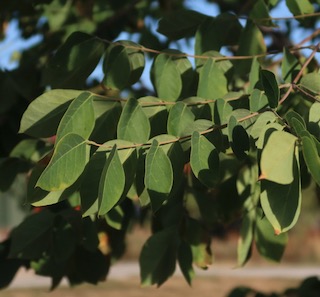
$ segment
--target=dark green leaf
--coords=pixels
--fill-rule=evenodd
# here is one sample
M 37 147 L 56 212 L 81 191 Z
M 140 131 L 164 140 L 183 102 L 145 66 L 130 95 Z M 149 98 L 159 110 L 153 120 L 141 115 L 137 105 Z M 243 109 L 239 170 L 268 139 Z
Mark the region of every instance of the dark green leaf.
M 202 55 L 206 52 L 210 50 L 220 51 L 222 46 L 233 45 L 237 44 L 241 31 L 241 26 L 238 19 L 229 13 L 223 13 L 218 16 L 214 18 L 208 17 L 203 21 L 196 33 L 195 50 L 195 55 Z
M 55 215 L 51 212 L 47 210 L 42 210 L 41 212 L 28 216 L 25 220 L 12 231 L 11 236 L 12 243 L 11 244 L 10 253 L 9 257 L 16 258 L 32 259 L 41 257 L 43 252 L 50 247 L 50 230 L 53 225 Z
M 268 99 L 269 105 L 272 108 L 277 108 L 280 96 L 280 90 L 275 76 L 273 72 L 266 70 L 261 70 L 260 73 L 261 81 L 266 95 Z
M 105 47 L 101 39 L 92 36 L 85 33 L 77 32 L 73 32 L 68 38 L 62 46 L 58 49 L 53 58 L 50 59 L 45 69 L 43 76 L 43 81 L 45 85 L 50 85 L 54 88 L 82 88 L 85 86 L 86 80 L 98 63 L 104 51 Z
M 188 284 L 191 285 L 192 281 L 193 278 L 195 274 L 194 270 L 192 266 L 193 260 L 192 251 L 189 244 L 188 245 L 185 241 L 181 241 L 181 242 L 178 249 L 178 262 L 183 275 Z
M 170 12 L 163 17 L 159 22 L 157 31 L 171 39 L 176 40 L 181 38 L 185 38 L 185 37 L 194 35 L 198 27 L 202 22 L 208 18 L 206 15 L 190 10 L 180 10 L 178 11 L 174 11 Z
M 144 245 L 141 252 L 139 260 L 140 266 L 140 272 L 141 282 L 142 286 L 147 286 L 155 284 L 159 286 L 163 284 L 174 273 L 176 264 L 178 242 L 177 237 L 177 232 L 176 228 L 172 227 L 156 233 L 150 237 Z
M 252 9 L 249 16 L 257 24 L 262 26 L 275 27 L 274 23 L 272 22 L 270 18 L 268 6 L 266 4 L 264 0 L 257 0 Z
M 257 248 L 260 254 L 264 257 L 268 259 L 273 261 L 280 262 L 281 259 L 288 241 L 288 233 L 283 233 L 278 235 L 274 234 L 274 230 L 268 221 L 266 217 L 262 218 L 258 218 L 256 222 L 255 236 L 255 240 Z

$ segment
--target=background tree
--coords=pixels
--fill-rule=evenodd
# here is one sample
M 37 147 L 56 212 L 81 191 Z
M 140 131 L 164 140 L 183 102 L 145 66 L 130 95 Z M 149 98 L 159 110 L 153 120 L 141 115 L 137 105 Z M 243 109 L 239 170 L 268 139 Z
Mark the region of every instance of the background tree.
M 269 13 L 283 1 L 216 1 L 221 14 L 214 17 L 186 9 L 184 1 L 84 1 L 41 0 L 35 1 L 9 1 L 1 7 L 2 29 L 11 19 L 17 19 L 24 37 L 40 33 L 43 41 L 21 54 L 18 69 L 0 74 L 1 118 L 1 169 L 0 190 L 7 191 L 18 173 L 25 173 L 27 184 L 27 200 L 32 213 L 10 233 L 10 237 L 0 245 L 0 283 L 2 288 L 9 284 L 20 266 L 31 268 L 38 274 L 52 277 L 52 290 L 66 276 L 71 284 L 86 282 L 95 283 L 106 278 L 112 260 L 121 257 L 125 248 L 125 234 L 133 221 L 143 219 L 151 213 L 153 235 L 146 242 L 140 254 L 141 280 L 143 285 L 162 284 L 173 274 L 178 263 L 187 282 L 191 283 L 194 274 L 193 265 L 206 269 L 211 262 L 210 242 L 212 233 L 220 225 L 241 224 L 237 265 L 242 266 L 249 260 L 253 242 L 262 256 L 277 261 L 281 259 L 288 237 L 287 232 L 297 223 L 301 205 L 301 189 L 313 182 L 320 186 L 320 82 L 319 65 L 315 57 L 319 49 L 319 31 L 316 27 L 319 14 L 319 1 L 297 0 L 285 2 L 293 17 L 285 18 L 271 18 Z M 152 59 L 150 74 L 153 89 L 148 89 L 141 78 L 146 61 Z M 195 40 L 194 54 L 179 51 L 179 39 Z M 87 79 L 101 60 L 103 75 L 99 81 Z M 135 34 L 135 41 L 113 41 L 123 30 Z M 291 37 L 297 27 L 304 28 L 305 35 L 298 42 Z M 160 18 L 157 31 L 167 38 L 160 39 L 148 25 Z

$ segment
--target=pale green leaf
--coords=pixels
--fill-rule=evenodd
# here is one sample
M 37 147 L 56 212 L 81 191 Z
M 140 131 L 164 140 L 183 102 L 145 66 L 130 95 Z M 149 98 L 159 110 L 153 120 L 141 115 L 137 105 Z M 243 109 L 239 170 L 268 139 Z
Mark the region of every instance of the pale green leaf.
M 99 197 L 98 204 L 99 206 L 98 213 L 100 216 L 108 213 L 119 201 L 121 197 L 124 190 L 125 184 L 125 173 L 118 154 L 117 149 L 115 145 L 109 155 L 104 166 L 99 184 L 99 191 L 98 195 Z
M 249 95 L 253 90 L 257 88 L 260 89 L 259 87 L 260 81 L 259 82 L 261 67 L 258 58 L 255 57 L 252 61 L 251 67 L 249 75 L 249 86 L 248 91 Z M 250 102 L 250 106 L 251 106 L 251 100 Z M 251 107 L 250 108 L 250 110 L 252 110 Z
M 89 147 L 84 139 L 79 135 L 70 133 L 64 136 L 57 144 L 53 155 L 48 165 L 41 175 L 36 185 L 44 190 L 53 191 L 61 190 L 65 189 L 74 183 L 82 173 L 89 158 Z
M 293 181 L 294 177 L 293 167 L 294 161 L 294 156 L 297 138 L 293 135 L 289 133 L 281 131 L 274 131 L 270 136 L 262 152 L 260 165 L 261 167 L 261 174 L 260 179 L 264 179 L 281 184 L 289 184 Z
M 136 99 L 131 98 L 127 101 L 125 106 L 123 110 L 118 124 L 117 131 L 118 138 L 124 140 L 131 141 L 135 143 L 145 143 L 148 141 L 150 133 L 150 123 L 147 116 L 143 111 L 141 107 Z
M 290 184 L 284 185 L 266 180 L 261 180 L 261 195 L 260 199 L 262 208 L 265 215 L 273 227 L 275 234 L 279 234 L 287 231 L 295 225 L 299 216 L 301 208 L 301 189 L 300 178 L 299 157 L 297 148 L 296 148 L 292 170 L 294 178 Z
M 320 73 L 318 73 L 312 72 L 314 73 L 309 73 L 305 75 L 301 78 L 300 83 L 301 87 L 302 87 L 307 90 L 310 91 L 315 94 L 320 95 Z
M 268 105 L 268 99 L 266 95 L 265 95 L 263 91 L 257 89 L 253 89 L 252 93 L 250 95 L 250 102 L 249 100 L 250 106 L 250 111 L 255 112 L 256 112 L 264 108 Z

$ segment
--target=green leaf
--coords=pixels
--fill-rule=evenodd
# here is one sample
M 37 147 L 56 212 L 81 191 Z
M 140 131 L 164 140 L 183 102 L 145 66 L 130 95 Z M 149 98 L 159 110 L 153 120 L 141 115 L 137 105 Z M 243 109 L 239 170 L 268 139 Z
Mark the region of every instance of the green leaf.
M 320 172 L 319 168 L 320 164 L 320 159 L 319 155 L 315 141 L 312 138 L 305 136 L 301 138 L 302 144 L 302 148 L 304 159 L 311 174 L 316 183 L 320 186 Z
M 41 257 L 43 252 L 51 246 L 49 241 L 50 235 L 50 230 L 53 225 L 55 215 L 48 210 L 44 210 L 40 212 L 29 216 L 22 222 L 22 223 L 12 230 L 11 235 L 11 244 L 9 257 L 16 258 L 32 259 L 36 258 Z
M 107 214 L 119 201 L 121 197 L 124 190 L 125 184 L 125 177 L 124 170 L 122 165 L 115 145 L 110 153 L 104 166 L 99 185 L 99 201 L 98 203 L 99 207 L 98 214 L 101 216 Z
M 86 80 L 98 63 L 104 51 L 105 47 L 104 42 L 99 38 L 80 32 L 73 32 L 68 38 L 62 46 L 58 49 L 53 58 L 50 59 L 44 71 L 43 78 L 43 83 L 46 85 L 50 85 L 54 88 L 82 88 L 86 85 Z
M 75 98 L 82 93 L 81 91 L 75 90 L 58 90 L 49 91 L 43 94 L 30 103 L 30 104 L 25 112 L 22 117 L 20 126 L 19 133 L 25 133 L 31 136 L 40 138 L 49 137 L 55 134 L 59 123 L 71 100 Z
M 173 171 L 172 166 L 170 160 L 156 140 L 154 140 L 151 147 L 148 152 L 146 157 L 145 178 L 145 184 L 151 199 L 151 206 L 154 212 L 157 211 L 166 200 L 172 188 L 173 182 Z
M 222 125 L 227 123 L 231 113 L 232 113 L 232 106 L 225 100 L 220 98 L 215 101 L 213 111 L 213 120 L 214 124 L 218 125 Z
M 135 143 L 145 143 L 148 141 L 150 133 L 150 123 L 146 115 L 143 111 L 141 107 L 136 99 L 131 98 L 127 101 L 125 106 L 123 110 L 118 124 L 117 131 L 118 138 L 124 140 L 131 141 Z
M 315 94 L 320 95 L 320 73 L 318 73 L 312 72 L 314 73 L 309 73 L 305 75 L 301 78 L 300 83 L 299 85 L 303 88 Z
M 154 87 L 157 93 L 157 96 L 162 99 L 168 101 L 176 101 L 180 96 L 182 89 L 182 80 L 180 72 L 177 65 L 174 60 L 174 57 L 173 57 L 164 53 L 158 55 L 154 60 L 151 71 L 151 79 Z
M 210 188 L 212 188 L 216 185 L 219 178 L 219 155 L 214 145 L 205 137 L 197 132 L 192 133 L 192 142 L 190 158 L 190 164 L 193 172 L 198 179 L 205 185 Z
M 161 286 L 170 276 L 172 276 L 175 270 L 176 262 L 178 241 L 177 238 L 178 235 L 175 227 L 170 227 L 156 233 L 150 237 L 144 245 L 141 252 L 139 260 L 140 266 L 140 272 L 141 282 L 142 286 L 147 286 L 157 284 L 157 286 Z
M 79 135 L 70 133 L 64 136 L 57 144 L 55 150 L 51 159 L 48 165 L 41 175 L 36 185 L 36 186 L 48 191 L 54 191 L 61 190 L 65 189 L 71 185 L 76 181 L 83 171 L 88 160 L 89 156 L 89 148 L 87 145 L 85 140 Z
M 261 167 L 261 174 L 260 179 L 265 179 L 281 184 L 289 184 L 293 181 L 294 177 L 293 167 L 294 161 L 294 157 L 296 145 L 297 138 L 291 134 L 286 132 L 280 131 L 274 131 L 270 136 L 262 152 L 260 165 Z
M 117 43 L 110 45 L 106 51 L 104 60 L 103 64 L 103 68 L 105 76 L 103 82 L 107 88 L 112 88 L 120 90 L 128 86 L 133 84 L 139 80 L 144 68 L 145 64 L 144 54 L 141 50 L 141 46 L 133 42 L 129 41 L 117 41 Z
M 162 34 L 173 40 L 184 38 L 188 36 L 192 37 L 195 33 L 198 27 L 202 22 L 208 18 L 206 15 L 190 10 L 181 9 L 181 10 L 169 12 L 159 21 L 157 31 Z
M 183 275 L 185 279 L 191 287 L 192 279 L 194 278 L 195 274 L 194 270 L 192 266 L 193 260 L 192 251 L 189 244 L 184 241 L 181 241 L 181 242 L 178 249 L 178 262 Z
M 210 17 L 206 18 L 199 27 L 196 33 L 195 39 L 195 55 L 202 55 L 206 52 L 210 50 L 220 51 L 222 46 L 232 45 L 236 45 L 238 42 L 242 27 L 241 26 L 238 19 L 229 13 L 223 13 L 218 16 L 214 18 Z
M 257 25 L 250 20 L 248 20 L 245 27 L 242 32 L 240 38 L 239 42 L 239 46 L 236 55 L 239 56 L 245 56 L 261 54 L 266 52 L 266 47 L 263 35 Z M 249 73 L 252 64 L 250 60 L 243 60 L 241 61 L 234 61 L 234 65 L 236 74 L 241 76 L 246 75 Z
M 181 102 L 177 102 L 170 110 L 168 118 L 167 129 L 169 134 L 179 137 L 187 135 L 188 133 L 186 130 L 193 124 L 195 117 L 195 116 L 185 103 Z
M 282 75 L 282 79 L 287 83 L 291 83 L 294 79 L 301 67 L 300 68 L 300 63 L 298 59 L 286 48 L 284 48 L 283 55 L 283 59 L 281 67 Z
M 94 128 L 95 120 L 93 105 L 93 95 L 88 92 L 84 92 L 74 99 L 74 100 L 70 105 L 62 118 L 57 131 L 56 143 L 58 143 L 61 138 L 69 133 L 73 133 L 78 135 L 87 140 Z
M 117 230 L 121 230 L 123 226 L 124 212 L 120 205 L 117 205 L 108 212 L 105 217 L 107 224 L 113 228 Z
M 275 76 L 273 72 L 266 70 L 261 70 L 260 73 L 261 81 L 266 95 L 268 99 L 269 105 L 272 108 L 277 108 L 280 96 L 280 90 Z
M 229 119 L 228 126 L 228 131 L 229 141 L 232 149 L 237 158 L 242 159 L 246 158 L 248 154 L 248 152 L 250 148 L 250 144 L 249 137 L 244 127 L 238 123 L 237 119 L 232 115 L 231 115 Z
M 249 100 L 250 106 L 250 111 L 255 112 L 259 111 L 264 108 L 268 105 L 268 99 L 266 95 L 265 95 L 263 91 L 257 89 L 253 89 L 252 93 L 250 95 L 250 102 Z
M 215 99 L 220 98 L 227 94 L 228 92 L 227 84 L 227 80 L 225 76 L 223 71 L 218 67 L 216 62 L 212 59 L 208 59 L 201 70 L 200 73 L 198 88 L 197 92 L 197 96 L 207 99 Z
M 237 262 L 240 267 L 244 266 L 249 259 L 251 254 L 252 244 L 253 239 L 254 221 L 254 211 L 245 214 L 242 221 L 240 232 L 240 237 L 238 242 L 237 251 Z
M 250 18 L 258 25 L 270 27 L 276 27 L 275 25 L 270 18 L 268 6 L 266 4 L 264 0 L 257 0 L 254 5 L 250 12 Z
M 260 86 L 260 75 L 261 67 L 259 61 L 257 57 L 254 57 L 252 61 L 251 68 L 249 74 L 249 84 L 248 93 L 251 94 L 254 90 L 255 89 L 261 89 Z M 250 107 L 251 105 L 251 100 L 250 102 Z M 251 106 L 250 109 L 251 111 Z
M 314 102 L 316 103 L 313 103 L 309 111 L 309 117 L 308 130 L 319 139 L 320 137 L 320 103 L 318 102 Z
M 292 171 L 294 178 L 290 184 L 284 185 L 277 183 L 264 180 L 261 181 L 261 197 L 260 199 L 263 211 L 271 225 L 273 226 L 275 234 L 279 234 L 287 231 L 295 225 L 299 217 L 301 206 L 301 196 L 300 173 L 298 151 L 296 147 Z M 277 133 L 275 131 L 271 134 Z
M 27 189 L 27 203 L 29 203 L 36 207 L 51 205 L 63 201 L 63 200 L 75 198 L 76 200 L 79 196 L 78 190 L 79 184 L 77 181 L 67 189 L 49 192 L 42 189 L 38 187 L 35 187 L 37 181 L 43 172 L 45 168 L 41 163 L 34 167 L 30 176 Z
M 311 4 L 309 0 L 286 0 L 286 4 L 290 11 L 295 15 L 300 15 L 312 13 L 314 12 L 314 8 L 312 4 Z
M 260 115 L 259 116 L 253 125 L 253 126 L 250 132 L 250 135 L 255 139 L 259 138 L 260 134 L 261 134 L 265 126 L 269 123 L 273 123 L 275 122 L 277 118 L 275 114 L 273 112 L 269 111 L 265 112 Z
M 257 249 L 260 254 L 267 259 L 275 261 L 279 263 L 281 259 L 288 241 L 288 233 L 283 233 L 276 236 L 272 227 L 265 216 L 262 218 L 258 218 L 256 222 L 255 235 L 255 240 Z
M 293 129 L 296 135 L 299 136 L 301 135 L 302 131 L 306 130 L 306 125 L 303 118 L 296 112 L 292 110 L 291 110 L 286 114 L 285 118 L 289 124 Z

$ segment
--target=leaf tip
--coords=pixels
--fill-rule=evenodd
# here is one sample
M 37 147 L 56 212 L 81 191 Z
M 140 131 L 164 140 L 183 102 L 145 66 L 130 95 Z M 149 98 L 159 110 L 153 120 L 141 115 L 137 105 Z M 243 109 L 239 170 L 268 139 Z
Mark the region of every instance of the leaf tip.
M 277 236 L 281 234 L 281 230 L 279 229 L 274 229 L 275 236 L 276 234 Z

